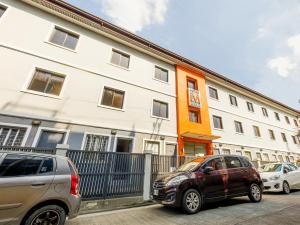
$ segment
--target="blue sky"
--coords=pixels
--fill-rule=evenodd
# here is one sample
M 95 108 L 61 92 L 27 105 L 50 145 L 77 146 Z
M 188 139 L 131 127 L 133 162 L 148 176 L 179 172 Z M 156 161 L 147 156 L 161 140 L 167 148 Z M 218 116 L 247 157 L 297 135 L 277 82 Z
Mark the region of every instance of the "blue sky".
M 300 0 L 294 0 L 283 1 L 277 0 L 159 0 L 66 0 L 72 4 L 125 28 L 147 39 L 197 62 L 240 83 L 245 85 L 294 108 L 300 109 L 300 70 Z

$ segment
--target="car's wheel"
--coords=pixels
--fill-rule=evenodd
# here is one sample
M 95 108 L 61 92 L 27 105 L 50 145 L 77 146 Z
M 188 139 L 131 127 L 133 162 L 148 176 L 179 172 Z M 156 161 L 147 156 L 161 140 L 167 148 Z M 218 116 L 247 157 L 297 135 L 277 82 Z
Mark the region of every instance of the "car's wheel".
M 250 185 L 249 192 L 248 196 L 251 201 L 254 202 L 260 202 L 262 198 L 262 191 L 259 185 L 258 185 L 254 183 Z
M 37 209 L 31 214 L 29 216 L 25 221 L 24 225 L 64 225 L 66 218 L 66 214 L 65 210 L 61 207 L 57 205 L 48 205 Z
M 290 187 L 287 181 L 284 181 L 283 184 L 283 193 L 286 194 L 290 194 Z
M 201 207 L 202 203 L 201 195 L 200 194 L 197 190 L 193 189 L 188 189 L 184 194 L 182 202 L 182 207 L 185 213 L 186 212 L 188 214 L 193 214 L 199 211 Z

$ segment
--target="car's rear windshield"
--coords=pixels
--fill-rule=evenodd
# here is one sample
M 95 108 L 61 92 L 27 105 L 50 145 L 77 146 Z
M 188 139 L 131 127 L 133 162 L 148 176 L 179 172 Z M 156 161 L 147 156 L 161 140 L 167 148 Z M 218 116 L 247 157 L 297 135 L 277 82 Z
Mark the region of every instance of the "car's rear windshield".
M 280 172 L 282 167 L 282 164 L 268 164 L 263 166 L 260 168 L 261 173 L 262 172 Z

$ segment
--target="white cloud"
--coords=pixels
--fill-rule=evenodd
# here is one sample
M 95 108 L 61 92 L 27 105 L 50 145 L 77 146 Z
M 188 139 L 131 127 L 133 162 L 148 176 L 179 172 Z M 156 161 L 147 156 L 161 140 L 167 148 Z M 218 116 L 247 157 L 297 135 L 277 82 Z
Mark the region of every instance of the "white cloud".
M 295 35 L 289 38 L 288 37 L 287 44 L 288 46 L 293 49 L 294 54 L 297 56 L 297 55 L 300 56 L 300 34 L 296 35 Z
M 296 63 L 293 63 L 289 57 L 275 57 L 277 58 L 270 59 L 267 64 L 269 68 L 276 71 L 280 76 L 284 77 L 288 77 L 290 72 L 291 71 L 296 68 Z
M 167 13 L 168 4 L 170 0 L 125 0 L 101 0 L 101 4 L 103 12 L 112 19 L 112 22 L 129 30 L 133 32 L 137 32 L 142 30 L 143 28 L 152 24 L 163 24 L 165 19 L 166 11 Z

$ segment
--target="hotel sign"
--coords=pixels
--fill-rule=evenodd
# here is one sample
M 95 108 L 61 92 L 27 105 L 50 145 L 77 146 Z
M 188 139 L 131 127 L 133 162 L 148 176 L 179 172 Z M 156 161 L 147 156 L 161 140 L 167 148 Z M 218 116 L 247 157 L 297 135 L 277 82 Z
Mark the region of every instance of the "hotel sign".
M 199 90 L 189 89 L 188 88 L 189 98 L 189 106 L 195 107 L 197 108 L 201 108 L 201 95 Z

